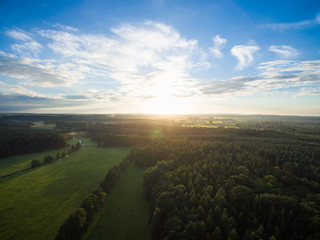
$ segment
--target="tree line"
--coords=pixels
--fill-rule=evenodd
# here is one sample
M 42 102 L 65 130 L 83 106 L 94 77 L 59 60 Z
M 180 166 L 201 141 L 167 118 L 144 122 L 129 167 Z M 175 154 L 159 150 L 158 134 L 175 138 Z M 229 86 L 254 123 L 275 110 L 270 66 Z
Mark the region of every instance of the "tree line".
M 29 126 L 24 124 L 6 124 L 0 125 L 0 158 L 20 154 L 39 152 L 60 148 L 67 146 L 65 136 L 56 131 L 50 130 L 37 129 L 33 129 Z
M 112 167 L 110 169 L 107 173 L 104 179 L 97 188 L 84 199 L 81 204 L 79 208 L 73 213 L 69 216 L 61 226 L 55 240 L 80 240 L 86 232 L 88 228 L 93 221 L 95 216 L 100 212 L 104 205 L 107 196 L 116 184 L 120 178 L 121 174 L 129 163 L 129 159 L 124 158 L 120 164 Z
M 43 162 L 41 164 L 41 161 L 37 159 L 33 159 L 31 162 L 31 168 L 33 168 L 46 164 L 52 163 L 52 162 L 60 160 L 77 151 L 81 148 L 81 145 L 79 141 L 78 143 L 74 144 L 72 144 L 70 148 L 67 152 L 61 152 L 63 153 L 58 152 L 55 157 L 48 155 L 43 158 Z

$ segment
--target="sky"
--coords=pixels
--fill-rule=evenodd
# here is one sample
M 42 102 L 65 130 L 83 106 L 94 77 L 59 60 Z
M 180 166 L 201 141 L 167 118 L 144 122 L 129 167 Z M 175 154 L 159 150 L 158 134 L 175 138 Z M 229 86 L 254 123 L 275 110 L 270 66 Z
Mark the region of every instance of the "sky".
M 77 113 L 81 114 L 102 113 L 154 113 L 163 114 L 198 113 L 263 114 L 320 116 L 320 0 L 314 0 L 184 0 L 126 0 L 32 0 L 0 0 L 0 112 L 29 113 Z

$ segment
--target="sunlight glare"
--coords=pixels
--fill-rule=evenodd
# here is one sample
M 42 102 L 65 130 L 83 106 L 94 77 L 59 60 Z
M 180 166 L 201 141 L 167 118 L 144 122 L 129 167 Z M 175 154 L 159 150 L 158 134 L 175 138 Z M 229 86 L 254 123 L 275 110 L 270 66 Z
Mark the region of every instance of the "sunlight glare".
M 186 112 L 186 110 L 187 104 L 179 98 L 170 96 L 162 96 L 154 99 L 150 101 L 148 112 L 154 114 L 182 114 Z

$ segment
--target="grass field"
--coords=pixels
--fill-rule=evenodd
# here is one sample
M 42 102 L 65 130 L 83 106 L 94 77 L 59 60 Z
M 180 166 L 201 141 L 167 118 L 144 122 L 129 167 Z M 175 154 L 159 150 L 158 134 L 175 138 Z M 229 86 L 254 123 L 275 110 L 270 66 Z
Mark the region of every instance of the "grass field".
M 62 149 L 44 152 L 28 154 L 19 155 L 7 157 L 0 160 L 0 176 L 2 176 L 13 173 L 14 172 L 20 171 L 27 168 L 31 167 L 31 162 L 33 159 L 37 159 L 43 162 L 43 158 L 48 155 L 55 157 L 58 152 L 62 152 L 64 151 L 66 152 L 69 148 L 70 147 Z
M 84 139 L 85 146 L 65 159 L 28 171 L 22 174 L 13 176 L 8 179 L 0 179 L 0 239 L 11 239 L 15 240 L 28 239 L 54 239 L 60 226 L 64 221 L 74 210 L 78 208 L 82 201 L 102 180 L 110 167 L 120 163 L 123 158 L 127 155 L 130 149 L 126 148 L 97 148 L 89 139 Z
M 89 234 L 87 240 L 99 240 L 103 239 L 122 240 L 150 240 L 150 226 L 147 221 L 149 210 L 149 206 L 143 195 L 142 182 L 143 173 L 144 169 L 136 167 L 132 162 L 124 172 L 120 179 L 120 180 L 107 198 L 103 211 L 100 218 Z
M 65 147 L 65 148 L 43 152 L 38 153 L 24 154 L 7 157 L 0 160 L 0 177 L 9 174 L 29 168 L 31 166 L 31 162 L 33 159 L 37 159 L 43 162 L 43 158 L 48 155 L 55 157 L 58 152 L 63 153 L 61 152 L 66 152 L 71 148 L 69 147 Z M 78 138 L 73 138 L 68 141 L 68 144 L 75 144 L 78 142 Z M 88 139 L 83 140 L 85 141 L 92 146 L 95 144 Z

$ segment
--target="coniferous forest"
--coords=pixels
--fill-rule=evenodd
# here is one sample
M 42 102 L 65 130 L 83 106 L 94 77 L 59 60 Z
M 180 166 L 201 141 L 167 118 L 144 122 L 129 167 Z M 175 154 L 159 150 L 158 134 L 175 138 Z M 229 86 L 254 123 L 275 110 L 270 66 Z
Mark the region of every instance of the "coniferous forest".
M 150 217 L 153 239 L 320 239 L 320 220 L 319 216 L 320 192 L 319 182 L 320 178 L 319 167 L 320 147 L 313 144 L 291 143 L 281 143 L 275 142 L 266 144 L 254 142 L 250 143 L 236 142 L 195 142 L 175 140 L 157 142 L 149 145 L 145 148 L 139 148 L 132 152 L 130 156 L 137 164 L 142 165 L 148 164 L 148 158 L 153 152 L 156 156 L 151 159 L 160 159 L 144 173 L 144 181 L 143 185 L 146 198 L 151 202 Z

